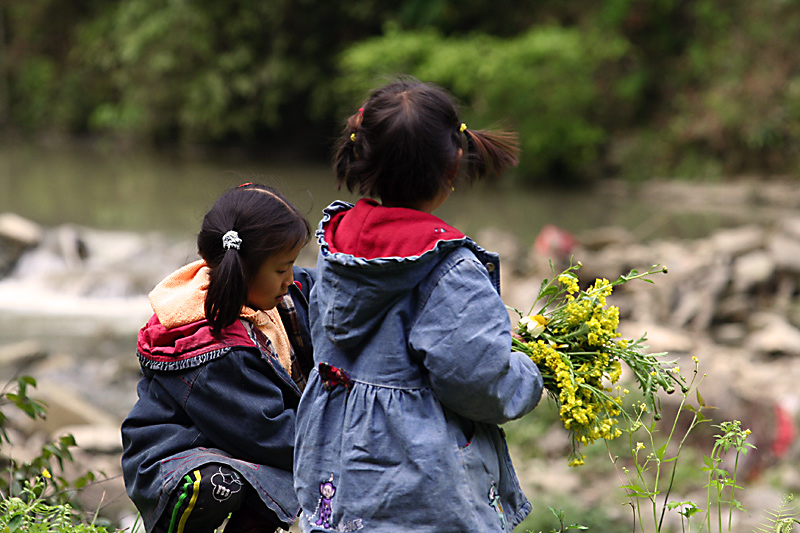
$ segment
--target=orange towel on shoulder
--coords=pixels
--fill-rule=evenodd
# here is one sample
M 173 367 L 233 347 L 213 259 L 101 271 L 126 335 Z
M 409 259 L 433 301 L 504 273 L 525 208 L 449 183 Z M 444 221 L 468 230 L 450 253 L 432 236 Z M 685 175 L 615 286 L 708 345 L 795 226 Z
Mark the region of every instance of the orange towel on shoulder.
M 209 281 L 209 269 L 204 260 L 199 260 L 182 267 L 163 279 L 148 295 L 152 307 L 162 325 L 169 329 L 205 319 L 204 307 Z M 277 309 L 273 308 L 267 311 L 256 310 L 243 306 L 240 316 L 253 323 L 270 339 L 282 366 L 291 374 L 291 344 Z

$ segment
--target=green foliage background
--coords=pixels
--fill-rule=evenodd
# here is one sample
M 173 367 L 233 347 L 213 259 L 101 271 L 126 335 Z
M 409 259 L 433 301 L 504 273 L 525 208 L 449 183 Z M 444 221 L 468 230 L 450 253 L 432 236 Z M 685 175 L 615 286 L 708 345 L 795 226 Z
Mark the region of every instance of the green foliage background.
M 234 145 L 264 151 L 292 151 L 324 159 L 342 122 L 371 89 L 392 75 L 408 74 L 446 86 L 461 102 L 470 127 L 482 128 L 501 123 L 519 130 L 524 151 L 517 177 L 524 183 L 567 184 L 615 174 L 634 180 L 663 176 L 719 179 L 743 174 L 794 175 L 800 167 L 800 56 L 793 51 L 800 26 L 800 0 L 537 0 L 404 0 L 390 4 L 376 0 L 125 0 L 7 0 L 0 5 L 0 132 L 19 135 L 112 136 L 136 143 Z

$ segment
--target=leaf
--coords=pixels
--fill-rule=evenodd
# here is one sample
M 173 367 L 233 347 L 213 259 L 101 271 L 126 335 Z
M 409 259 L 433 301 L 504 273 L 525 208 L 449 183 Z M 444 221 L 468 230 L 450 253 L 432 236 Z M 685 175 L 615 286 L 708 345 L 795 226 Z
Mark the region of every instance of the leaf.
M 561 509 L 556 509 L 552 506 L 548 506 L 548 507 L 551 512 L 559 521 L 560 522 L 563 520 L 564 516 L 564 511 Z
M 540 298 L 544 296 L 548 296 L 552 295 L 557 294 L 558 290 L 558 286 L 550 286 L 540 291 Z
M 657 451 L 657 456 L 659 460 L 663 459 L 664 455 L 665 455 L 666 451 L 667 444 L 665 442 Z
M 33 386 L 31 387 L 36 387 L 37 384 L 36 379 L 30 376 L 23 376 L 17 379 L 18 383 Z
M 706 405 L 704 400 L 699 390 L 700 389 L 696 389 L 696 395 L 698 403 L 701 407 L 705 407 Z
M 11 533 L 15 532 L 19 530 L 20 526 L 22 526 L 25 518 L 21 514 L 17 514 L 11 518 L 8 522 L 8 531 Z

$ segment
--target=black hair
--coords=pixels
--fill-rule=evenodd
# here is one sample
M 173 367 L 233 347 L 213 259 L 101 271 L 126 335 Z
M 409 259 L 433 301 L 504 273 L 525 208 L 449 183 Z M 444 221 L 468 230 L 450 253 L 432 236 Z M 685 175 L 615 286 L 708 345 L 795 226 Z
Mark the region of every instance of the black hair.
M 208 289 L 205 304 L 205 313 L 214 334 L 218 334 L 223 328 L 231 324 L 239 317 L 241 309 L 246 303 L 249 279 L 256 274 L 261 266 L 271 255 L 306 245 L 312 236 L 309 224 L 299 211 L 275 189 L 263 185 L 245 184 L 225 192 L 215 203 L 205 216 L 197 238 L 198 252 L 210 268 Z M 223 247 L 223 236 L 230 231 L 235 231 L 241 241 L 237 250 L 236 246 Z
M 405 204 L 434 198 L 442 188 L 449 186 L 458 165 L 458 149 L 463 147 L 466 158 L 467 168 L 463 174 L 468 182 L 490 175 L 500 174 L 518 162 L 519 148 L 516 133 L 502 131 L 472 130 L 462 125 L 455 102 L 443 88 L 408 77 L 399 79 L 374 91 L 367 99 L 360 110 L 348 118 L 334 154 L 333 164 L 337 182 L 346 185 L 349 191 L 397 204 Z

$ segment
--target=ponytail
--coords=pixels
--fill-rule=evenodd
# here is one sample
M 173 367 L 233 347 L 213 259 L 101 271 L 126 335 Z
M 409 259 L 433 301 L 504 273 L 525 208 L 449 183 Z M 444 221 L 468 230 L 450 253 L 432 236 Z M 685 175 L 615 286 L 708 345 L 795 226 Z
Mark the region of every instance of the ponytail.
M 233 248 L 224 250 L 221 262 L 214 268 L 210 268 L 209 283 L 204 307 L 207 320 L 211 325 L 213 334 L 219 334 L 223 327 L 231 324 L 239 317 L 241 308 L 245 305 L 248 291 L 246 277 L 239 251 Z
M 501 174 L 510 168 L 518 164 L 520 151 L 517 133 L 505 131 L 471 130 L 464 123 L 459 130 L 463 131 L 466 141 L 466 148 L 465 152 L 467 163 L 466 178 L 470 182 L 486 176 L 493 176 Z
M 333 160 L 334 173 L 339 186 L 343 184 L 351 191 L 356 190 L 365 195 L 372 195 L 373 180 L 362 177 L 364 164 L 365 153 L 369 153 L 369 140 L 365 134 L 358 135 L 363 120 L 364 112 L 364 106 L 354 114 L 349 117 L 336 148 Z

